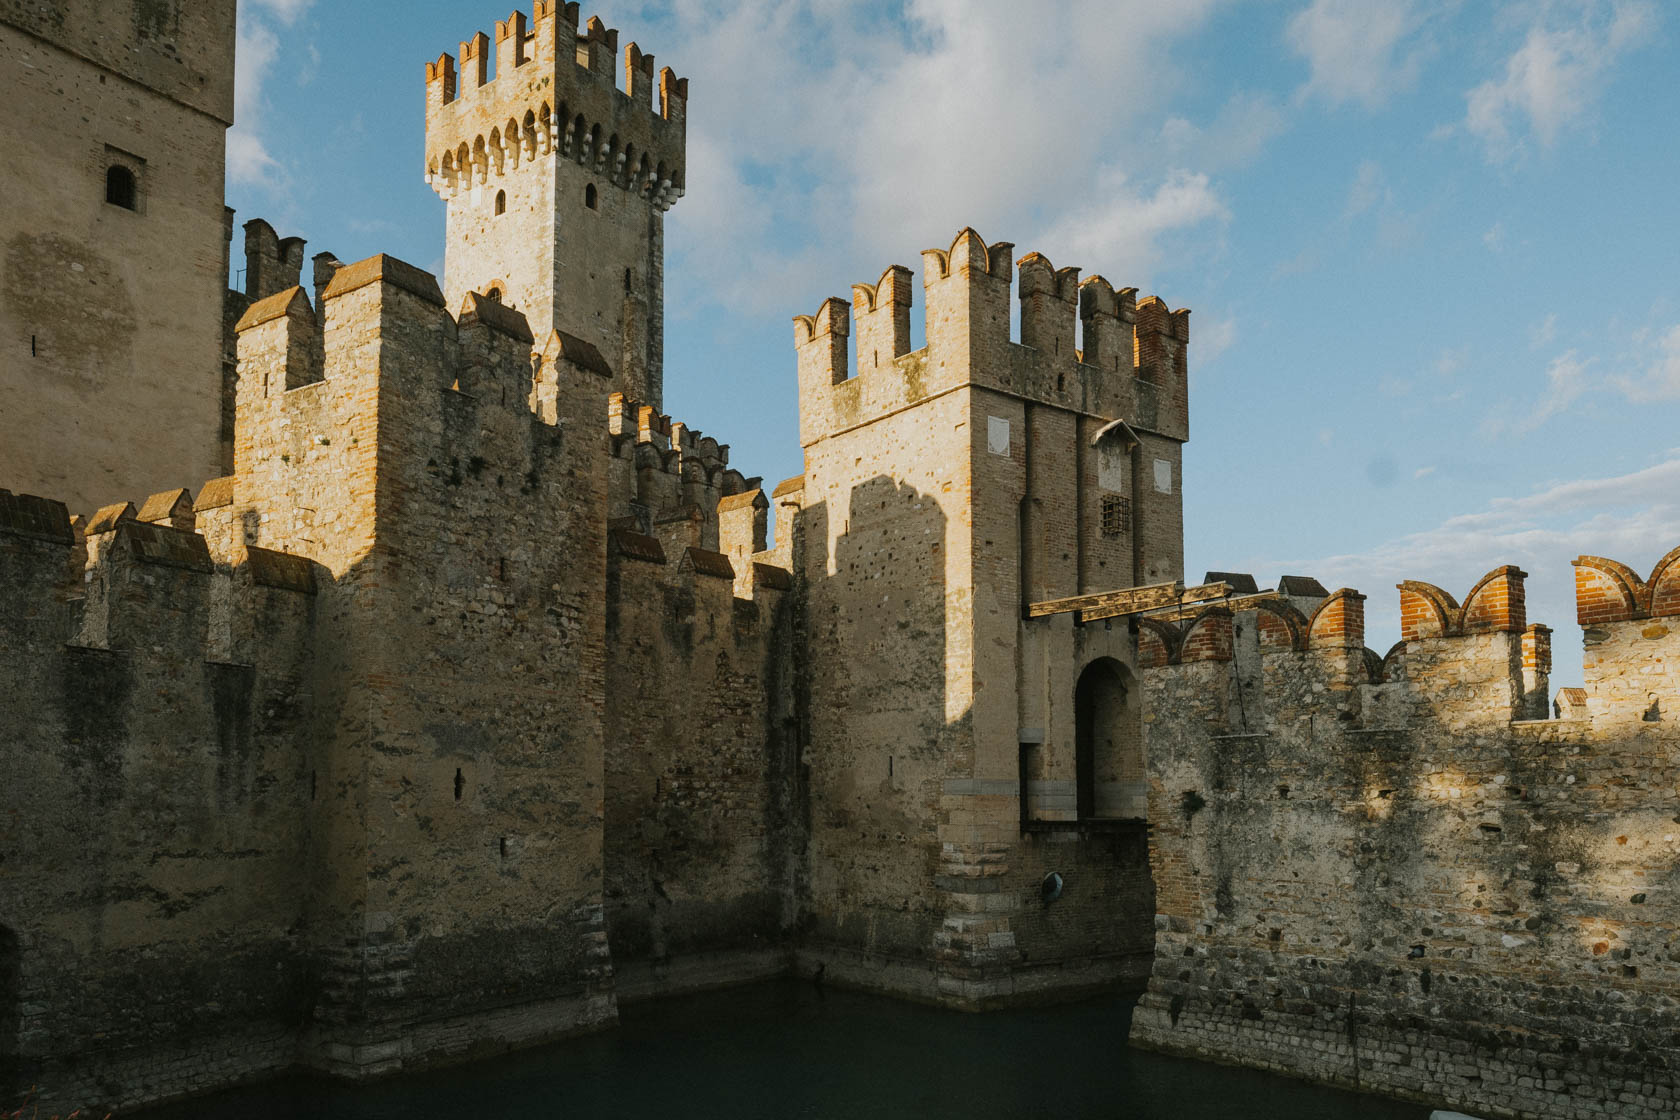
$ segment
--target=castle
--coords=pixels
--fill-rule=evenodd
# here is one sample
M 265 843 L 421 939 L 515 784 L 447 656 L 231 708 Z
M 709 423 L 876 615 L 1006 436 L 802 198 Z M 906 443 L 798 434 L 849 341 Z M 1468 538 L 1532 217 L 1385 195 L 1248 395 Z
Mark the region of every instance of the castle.
M 1520 571 L 1499 568 L 1460 603 L 1428 584 L 1404 585 L 1405 640 L 1384 658 L 1364 648 L 1362 596 L 1291 577 L 1267 592 L 1239 573 L 1184 586 L 1181 467 L 1188 430 L 1188 313 L 968 230 L 921 260 L 925 347 L 911 349 L 916 277 L 899 265 L 793 321 L 804 472 L 769 489 L 729 464 L 729 448 L 663 414 L 663 216 L 684 195 L 688 83 L 574 5 L 542 0 L 426 66 L 426 176 L 447 207 L 445 281 L 386 255 L 347 265 L 302 243 L 248 222 L 246 290 L 223 293 L 231 226 L 219 195 L 234 2 L 65 0 L 0 7 L 0 48 L 19 68 L 50 181 L 71 187 L 69 208 L 0 214 L 7 345 L 33 339 L 34 365 L 0 369 L 0 670 L 13 687 L 0 715 L 0 1090 L 40 1084 L 48 1101 L 137 1106 L 299 1066 L 362 1079 L 611 1026 L 621 1002 L 796 972 L 970 1010 L 1145 985 L 1133 1042 L 1510 1115 L 1664 1115 L 1676 1089 L 1675 801 L 1673 616 L 1680 614 L 1680 564 L 1644 579 L 1605 559 L 1578 562 L 1588 687 L 1549 720 L 1550 631 L 1526 621 Z M 108 379 L 117 353 L 138 375 Z

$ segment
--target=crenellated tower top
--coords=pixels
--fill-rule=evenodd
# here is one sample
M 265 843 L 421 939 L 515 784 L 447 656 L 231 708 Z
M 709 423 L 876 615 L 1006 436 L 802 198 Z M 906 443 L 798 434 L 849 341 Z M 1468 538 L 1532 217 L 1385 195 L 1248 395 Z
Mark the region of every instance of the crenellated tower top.
M 530 16 L 517 11 L 495 25 L 493 37 L 481 31 L 427 65 L 426 181 L 449 205 L 445 287 L 452 307 L 474 291 L 505 301 L 527 315 L 537 333 L 560 329 L 594 344 L 613 369 L 615 389 L 657 405 L 662 400 L 663 214 L 685 193 L 687 82 L 631 41 L 620 52 L 618 31 L 591 17 L 580 31 L 578 4 L 538 0 Z

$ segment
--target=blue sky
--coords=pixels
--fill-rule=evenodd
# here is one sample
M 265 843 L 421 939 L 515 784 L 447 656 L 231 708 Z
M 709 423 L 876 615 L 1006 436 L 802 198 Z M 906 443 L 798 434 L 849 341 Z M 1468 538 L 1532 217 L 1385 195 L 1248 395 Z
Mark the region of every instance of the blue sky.
M 1214 569 L 1307 574 L 1369 594 L 1369 642 L 1381 651 L 1398 637 L 1397 580 L 1426 579 L 1460 596 L 1490 567 L 1515 562 L 1530 572 L 1530 618 L 1558 628 L 1558 685 L 1580 680 L 1570 561 L 1585 551 L 1648 570 L 1680 540 L 1680 229 L 1674 219 L 1680 157 L 1675 8 L 1645 0 L 1044 0 L 1029 5 L 957 0 L 862 5 L 829 0 L 598 4 L 600 17 L 691 80 L 687 195 L 667 216 L 667 412 L 732 445 L 732 464 L 772 482 L 800 472 L 791 317 L 950 240 L 962 225 L 1192 309 L 1192 436 L 1184 468 L 1188 576 Z M 240 0 L 239 122 L 230 138 L 229 205 L 349 260 L 385 251 L 441 273 L 443 204 L 423 183 L 423 64 L 509 12 L 479 0 Z

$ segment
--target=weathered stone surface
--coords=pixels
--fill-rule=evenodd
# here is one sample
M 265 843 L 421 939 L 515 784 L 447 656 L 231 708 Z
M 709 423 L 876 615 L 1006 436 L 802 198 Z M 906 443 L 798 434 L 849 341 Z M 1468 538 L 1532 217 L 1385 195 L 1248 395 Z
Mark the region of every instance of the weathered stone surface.
M 1589 640 L 1585 717 L 1539 722 L 1526 718 L 1529 695 L 1544 692 L 1550 650 L 1530 651 L 1531 632 L 1507 605 L 1522 602 L 1521 572 L 1501 568 L 1459 607 L 1447 594 L 1420 584 L 1401 585 L 1418 618 L 1443 605 L 1405 644 L 1403 660 L 1358 650 L 1363 628 L 1344 627 L 1345 641 L 1322 640 L 1316 619 L 1307 642 L 1268 642 L 1259 611 L 1238 613 L 1235 656 L 1165 664 L 1146 673 L 1153 857 L 1159 902 L 1154 975 L 1134 1021 L 1133 1044 L 1249 1064 L 1498 1116 L 1668 1116 L 1676 1088 L 1676 907 L 1669 893 L 1679 807 L 1673 724 L 1643 721 L 1648 696 L 1677 697 L 1672 638 L 1645 636 L 1645 621 L 1604 622 Z M 1480 605 L 1498 587 L 1498 608 Z

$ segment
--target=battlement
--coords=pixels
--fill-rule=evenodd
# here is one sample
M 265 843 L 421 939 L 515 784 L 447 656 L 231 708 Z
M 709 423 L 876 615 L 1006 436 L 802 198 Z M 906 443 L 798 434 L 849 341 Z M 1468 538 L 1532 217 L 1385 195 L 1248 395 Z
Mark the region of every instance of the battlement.
M 427 181 L 445 200 L 550 157 L 571 160 L 664 211 L 684 195 L 688 83 L 668 68 L 657 71 L 658 99 L 655 105 L 655 59 L 633 42 L 624 47 L 622 89 L 617 61 L 619 33 L 592 16 L 580 35 L 577 4 L 539 0 L 530 18 L 518 11 L 496 25 L 494 41 L 482 31 L 460 45 L 459 59 L 446 53 L 427 65 Z
M 1527 621 L 1525 573 L 1512 565 L 1495 568 L 1475 584 L 1462 603 L 1437 585 L 1413 580 L 1399 584 L 1402 640 L 1383 657 L 1364 646 L 1364 597 L 1346 588 L 1317 601 L 1272 591 L 1243 594 L 1182 619 L 1169 612 L 1153 612 L 1138 619 L 1139 664 L 1152 670 L 1204 662 L 1240 662 L 1244 616 L 1256 655 L 1332 654 L 1311 671 L 1335 688 L 1363 689 L 1361 721 L 1368 727 L 1408 718 L 1395 690 L 1425 703 L 1435 716 L 1461 727 L 1489 721 L 1545 721 L 1553 717 L 1588 718 L 1604 728 L 1633 722 L 1659 729 L 1680 707 L 1680 630 L 1664 621 L 1680 615 L 1680 595 L 1673 594 L 1680 549 L 1660 561 L 1648 579 L 1640 580 L 1626 565 L 1587 555 L 1575 561 L 1579 618 L 1584 629 L 1585 688 L 1561 691 L 1555 710 L 1548 689 L 1553 657 L 1553 630 Z M 1268 667 L 1264 692 L 1289 695 L 1292 687 Z M 1296 604 L 1318 603 L 1309 614 Z
M 531 372 L 535 339 L 526 316 L 478 293 L 468 293 L 457 315 L 450 315 L 434 276 L 394 258 L 381 255 L 336 269 L 315 307 L 302 287 L 293 287 L 252 304 L 238 321 L 241 405 L 247 409 L 265 400 L 284 401 L 287 393 L 345 376 L 365 378 L 370 372 L 364 327 L 377 327 L 383 344 L 420 342 L 426 360 L 412 364 L 385 362 L 378 367 L 378 377 L 416 377 L 437 389 L 493 397 L 500 403 L 535 412 L 546 382 L 562 365 L 600 378 L 610 373 L 594 346 L 556 331 L 542 346 L 535 379 Z
M 634 526 L 622 525 L 610 530 L 608 536 L 609 554 L 622 573 L 624 563 L 628 561 L 633 572 L 646 568 L 648 574 L 640 577 L 659 582 L 706 585 L 713 580 L 727 589 L 733 599 L 747 601 L 788 592 L 794 587 L 790 570 L 769 561 L 761 547 L 757 553 L 742 551 L 737 540 L 725 539 L 726 550 L 720 551 L 686 543 L 673 535 L 640 533 Z M 623 587 L 621 573 L 620 594 Z
M 1584 710 L 1596 725 L 1636 725 L 1640 730 L 1659 731 L 1680 716 L 1680 625 L 1672 621 L 1680 616 L 1680 548 L 1665 555 L 1643 580 L 1627 565 L 1598 556 L 1581 556 L 1574 562 L 1578 620 L 1583 629 Z
M 7 556 L 6 579 L 0 582 L 0 618 L 27 634 L 41 651 L 63 644 L 173 660 L 253 663 L 296 657 L 307 640 L 308 604 L 284 596 L 314 597 L 317 589 L 315 567 L 307 559 L 244 545 L 241 534 L 197 531 L 189 525 L 198 515 L 190 491 L 181 489 L 152 496 L 137 514 L 133 502 L 114 503 L 79 526 L 61 502 L 0 490 L 0 554 Z M 28 550 L 6 547 L 28 542 Z
M 1409 581 L 1400 585 L 1404 638 L 1384 657 L 1365 646 L 1365 596 L 1347 587 L 1318 598 L 1263 591 L 1235 597 L 1182 620 L 1161 611 L 1139 619 L 1139 664 L 1154 669 L 1205 662 L 1233 664 L 1233 702 L 1229 718 L 1252 730 L 1255 720 L 1309 709 L 1325 701 L 1324 690 L 1344 717 L 1368 728 L 1403 726 L 1411 719 L 1408 697 L 1425 704 L 1437 717 L 1461 723 L 1547 718 L 1550 710 L 1551 630 L 1525 622 L 1524 572 L 1503 566 L 1479 580 L 1461 607 L 1449 594 L 1431 584 Z M 1243 680 L 1244 644 L 1265 668 L 1255 678 Z M 1292 577 L 1290 591 L 1323 590 L 1316 582 Z
M 632 519 L 643 534 L 655 534 L 714 550 L 720 548 L 720 503 L 757 493 L 762 479 L 746 476 L 729 466 L 729 446 L 618 392 L 608 396 L 608 423 L 610 516 Z
M 850 320 L 845 300 L 829 298 L 813 314 L 794 317 L 801 392 L 801 439 L 806 445 L 969 383 L 1104 419 L 1125 419 L 1130 425 L 1181 440 L 1188 439 L 1187 358 L 1189 311 L 1173 311 L 1157 296 L 1138 301 L 1136 289 L 1116 289 L 1101 275 L 1082 280 L 1080 268 L 1058 267 L 1037 251 L 1015 261 L 1013 244 L 991 243 L 968 227 L 946 248 L 923 252 L 926 349 L 910 352 L 912 289 L 910 269 L 892 265 L 876 283 L 853 285 Z M 1010 291 L 1018 286 L 1021 328 L 1019 340 L 1010 338 Z

